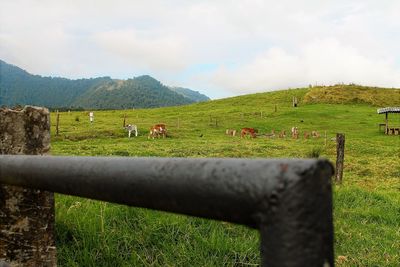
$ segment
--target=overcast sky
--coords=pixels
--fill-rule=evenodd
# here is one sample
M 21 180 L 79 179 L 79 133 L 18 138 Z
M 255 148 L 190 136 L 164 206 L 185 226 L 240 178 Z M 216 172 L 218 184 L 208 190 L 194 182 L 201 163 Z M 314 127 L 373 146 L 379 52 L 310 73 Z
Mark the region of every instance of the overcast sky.
M 332 1 L 316 0 L 273 0 L 202 1 L 178 0 L 114 1 L 56 0 L 38 0 L 34 1 L 0 0 L 0 59 L 23 68 L 31 73 L 47 76 L 59 76 L 71 78 L 84 78 L 102 76 L 125 79 L 148 74 L 168 85 L 188 87 L 206 94 L 213 98 L 218 98 L 243 94 L 319 84 L 352 83 L 400 88 L 400 0 L 336 0 Z

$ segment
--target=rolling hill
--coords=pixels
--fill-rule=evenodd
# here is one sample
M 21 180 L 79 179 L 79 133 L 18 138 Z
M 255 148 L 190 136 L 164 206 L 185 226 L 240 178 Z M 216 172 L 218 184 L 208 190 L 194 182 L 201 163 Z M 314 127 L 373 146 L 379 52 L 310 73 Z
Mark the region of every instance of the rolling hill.
M 348 85 L 339 84 L 332 86 L 319 86 L 311 88 L 305 95 L 303 101 L 305 103 L 316 103 L 339 104 L 368 104 L 376 106 L 381 106 L 400 105 L 400 89 L 372 87 L 356 85 Z
M 146 75 L 126 80 L 116 80 L 109 77 L 103 77 L 87 79 L 80 79 L 74 80 L 56 77 L 43 77 L 39 75 L 33 75 L 18 67 L 0 60 L 0 106 L 31 105 L 43 106 L 54 109 L 57 108 L 62 108 L 111 109 L 138 108 L 148 108 L 168 106 L 183 105 L 196 102 L 209 100 L 209 98 L 195 91 L 189 89 L 181 90 L 173 90 L 150 76 Z

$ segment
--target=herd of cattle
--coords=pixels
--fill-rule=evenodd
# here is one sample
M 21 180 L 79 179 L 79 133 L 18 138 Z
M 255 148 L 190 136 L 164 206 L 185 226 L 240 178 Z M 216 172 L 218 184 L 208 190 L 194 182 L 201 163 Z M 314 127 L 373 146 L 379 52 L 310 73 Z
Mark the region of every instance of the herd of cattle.
M 286 131 L 284 130 L 278 133 L 275 132 L 275 130 L 272 130 L 270 134 L 258 134 L 258 130 L 253 128 L 242 128 L 240 134 L 241 138 L 248 136 L 252 138 L 256 138 L 258 136 L 270 137 L 274 137 L 278 136 L 280 138 L 285 138 L 286 136 Z M 305 131 L 304 133 L 304 137 L 305 139 L 309 139 L 311 137 L 315 138 L 319 138 L 321 136 L 320 135 L 317 131 L 313 131 L 309 132 Z M 297 127 L 292 127 L 291 131 L 291 135 L 293 139 L 298 139 L 299 137 L 299 131 Z M 226 131 L 226 135 L 235 136 L 236 136 L 237 131 L 234 129 L 227 129 Z
M 157 124 L 150 127 L 150 131 L 148 137 L 154 139 L 156 136 L 157 138 L 161 137 L 165 138 L 167 136 L 167 132 L 166 125 L 164 124 Z M 138 130 L 137 126 L 132 124 L 129 124 L 123 127 L 123 128 L 127 130 L 128 132 L 128 136 L 130 139 L 132 132 L 134 132 L 136 137 L 138 136 Z
M 287 131 L 283 130 L 277 133 L 273 130 L 268 134 L 259 134 L 257 129 L 253 128 L 242 128 L 240 132 L 240 137 L 243 138 L 247 136 L 252 138 L 256 138 L 257 136 L 270 137 L 272 138 L 277 136 L 280 138 L 286 138 L 286 132 Z M 167 135 L 167 129 L 165 124 L 156 124 L 150 127 L 150 130 L 148 136 L 149 139 L 160 138 L 160 137 L 165 138 Z M 129 124 L 123 127 L 128 131 L 128 137 L 131 137 L 132 132 L 134 132 L 136 137 L 138 136 L 138 130 L 137 125 Z M 304 139 L 308 139 L 311 137 L 315 138 L 319 138 L 320 134 L 316 131 L 306 132 L 305 130 L 304 135 Z M 291 127 L 291 137 L 294 139 L 298 139 L 300 134 L 297 127 Z M 234 129 L 227 129 L 225 133 L 230 136 L 236 136 L 238 130 Z

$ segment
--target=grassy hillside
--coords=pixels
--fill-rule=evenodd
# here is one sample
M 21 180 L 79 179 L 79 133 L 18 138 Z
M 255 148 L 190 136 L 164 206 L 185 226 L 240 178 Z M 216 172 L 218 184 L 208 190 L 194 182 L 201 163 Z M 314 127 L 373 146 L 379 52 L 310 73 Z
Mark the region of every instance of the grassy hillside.
M 302 101 L 298 108 L 291 108 L 292 97 L 297 96 L 299 100 L 304 100 L 310 89 L 300 89 L 276 92 L 256 94 L 200 103 L 187 106 L 150 109 L 95 111 L 95 123 L 90 125 L 87 112 L 60 113 L 60 136 L 52 136 L 52 155 L 154 156 L 161 157 L 254 157 L 277 158 L 298 157 L 303 158 L 318 155 L 334 161 L 336 152 L 334 137 L 338 131 L 346 134 L 346 143 L 344 183 L 334 187 L 335 255 L 337 266 L 397 266 L 400 261 L 400 164 L 400 136 L 386 136 L 378 130 L 377 124 L 383 122 L 383 116 L 376 114 L 376 107 L 365 104 L 306 104 Z M 211 221 L 78 198 L 58 195 L 56 199 L 56 219 L 59 266 L 254 266 L 259 263 L 258 232 L 228 223 Z M 253 139 L 225 136 L 225 129 L 230 128 L 238 130 L 243 127 L 257 127 L 260 133 L 269 133 L 272 129 L 289 131 L 292 126 L 297 126 L 301 134 L 305 131 L 318 130 L 323 136 L 326 131 L 327 138 L 312 139 L 270 138 L 262 137 Z M 166 122 L 169 132 L 169 138 L 152 140 L 147 138 L 148 127 L 158 122 Z M 140 137 L 128 139 L 122 127 L 123 116 L 127 115 L 127 123 L 138 124 Z M 394 123 L 400 124 L 400 116 L 390 116 Z M 54 133 L 55 114 L 52 114 L 52 127 Z M 397 99 L 393 99 L 388 105 L 396 104 Z
M 355 104 L 360 103 L 369 104 L 375 106 L 400 106 L 400 89 L 391 89 L 372 87 L 368 87 L 356 85 L 335 85 L 333 86 L 324 86 L 314 87 L 305 94 L 304 99 L 304 103 L 319 103 L 342 104 Z

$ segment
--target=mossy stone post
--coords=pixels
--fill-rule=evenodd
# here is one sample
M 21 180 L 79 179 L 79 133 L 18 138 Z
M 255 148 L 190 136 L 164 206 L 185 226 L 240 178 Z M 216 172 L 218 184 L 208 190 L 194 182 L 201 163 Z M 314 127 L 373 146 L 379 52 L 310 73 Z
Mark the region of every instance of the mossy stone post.
M 12 186 L 0 185 L 0 266 L 16 266 L 20 267 L 47 266 L 56 266 L 56 252 L 54 230 L 54 193 Z M 27 106 L 23 109 L 15 110 L 4 108 L 0 108 L 0 154 L 8 154 L 43 155 L 48 153 L 50 148 L 50 121 L 49 111 L 44 108 Z

